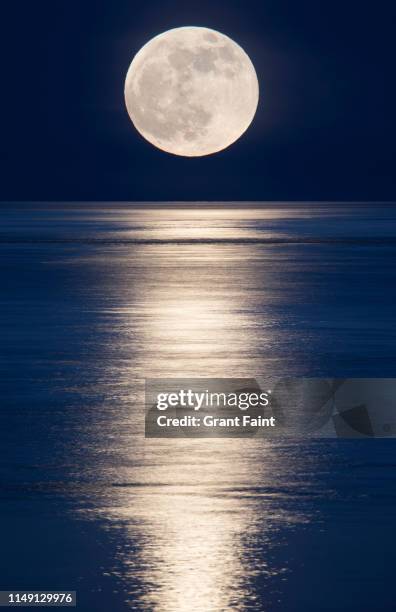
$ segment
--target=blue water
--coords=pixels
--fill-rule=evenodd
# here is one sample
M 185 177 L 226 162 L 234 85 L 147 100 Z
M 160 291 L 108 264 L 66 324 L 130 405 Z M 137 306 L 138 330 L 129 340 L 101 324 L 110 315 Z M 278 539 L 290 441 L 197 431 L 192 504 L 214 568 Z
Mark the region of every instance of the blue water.
M 1 429 L 0 490 L 0 589 L 77 589 L 78 608 L 84 612 L 142 610 L 167 612 L 249 610 L 315 612 L 319 610 L 371 611 L 395 609 L 392 584 L 394 567 L 396 445 L 393 440 L 177 440 L 144 440 L 143 380 L 149 377 L 224 377 L 289 376 L 394 377 L 396 368 L 396 206 L 389 204 L 220 204 L 216 205 L 38 204 L 4 204 L 1 214 L 0 241 Z

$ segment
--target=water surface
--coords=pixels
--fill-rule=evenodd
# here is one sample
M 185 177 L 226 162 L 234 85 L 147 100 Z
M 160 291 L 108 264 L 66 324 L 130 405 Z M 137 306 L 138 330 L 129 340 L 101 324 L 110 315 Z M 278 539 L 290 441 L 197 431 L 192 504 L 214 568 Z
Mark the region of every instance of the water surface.
M 392 588 L 396 452 L 392 440 L 305 440 L 144 440 L 143 379 L 150 377 L 223 377 L 292 376 L 395 377 L 396 315 L 396 207 L 389 204 L 220 204 L 216 205 L 36 204 L 3 205 L 0 233 L 1 314 L 1 509 L 1 589 L 77 589 L 80 609 L 84 612 L 142 610 L 170 612 L 238 610 L 297 611 L 395 609 Z

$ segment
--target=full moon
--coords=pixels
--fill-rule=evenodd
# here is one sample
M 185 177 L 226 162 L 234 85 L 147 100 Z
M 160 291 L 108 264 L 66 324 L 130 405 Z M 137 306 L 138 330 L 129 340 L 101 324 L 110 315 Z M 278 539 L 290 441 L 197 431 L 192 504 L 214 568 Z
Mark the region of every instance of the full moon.
M 233 143 L 247 130 L 256 112 L 259 95 L 258 79 L 252 62 L 243 49 L 227 36 L 214 30 L 202 27 L 182 27 L 167 31 L 155 37 L 142 47 L 133 60 L 127 73 L 125 85 L 125 99 L 128 112 L 133 124 L 142 136 L 159 149 L 176 155 L 192 157 L 212 154 L 224 149 Z

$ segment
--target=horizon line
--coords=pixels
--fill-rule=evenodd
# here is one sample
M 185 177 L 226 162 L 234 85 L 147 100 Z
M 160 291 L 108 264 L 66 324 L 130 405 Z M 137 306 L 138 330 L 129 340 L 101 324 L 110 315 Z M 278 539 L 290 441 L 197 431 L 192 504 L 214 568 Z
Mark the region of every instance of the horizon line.
M 49 205 L 59 205 L 89 204 L 138 205 L 144 206 L 151 205 L 195 205 L 193 206 L 206 205 L 212 206 L 219 205 L 226 205 L 251 204 L 270 205 L 287 204 L 291 205 L 296 204 L 326 204 L 330 205 L 345 204 L 358 204 L 362 205 L 369 204 L 396 204 L 396 200 L 294 200 L 102 200 L 96 199 L 94 200 L 0 200 L 0 205 L 40 204 Z

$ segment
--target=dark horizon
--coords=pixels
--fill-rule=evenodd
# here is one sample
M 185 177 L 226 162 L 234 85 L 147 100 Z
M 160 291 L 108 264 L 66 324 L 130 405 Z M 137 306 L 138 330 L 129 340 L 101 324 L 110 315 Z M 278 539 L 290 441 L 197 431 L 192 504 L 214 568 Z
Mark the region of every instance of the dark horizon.
M 327 200 L 323 199 L 309 200 L 152 200 L 107 200 L 93 199 L 91 200 L 5 200 L 0 203 L 5 207 L 9 204 L 13 206 L 29 206 L 33 204 L 55 206 L 62 206 L 66 205 L 82 207 L 86 205 L 102 205 L 106 206 L 127 205 L 134 207 L 141 205 L 145 207 L 167 206 L 172 207 L 187 206 L 193 206 L 194 208 L 224 206 L 236 207 L 239 205 L 254 205 L 267 206 L 288 205 L 292 206 L 309 205 L 325 205 L 338 207 L 343 204 L 350 206 L 368 206 L 372 205 L 387 206 L 395 206 L 396 200 Z
M 235 0 L 215 3 L 205 0 L 194 6 L 175 0 L 146 3 L 119 1 L 115 7 L 102 0 L 60 4 L 43 0 L 38 6 L 27 2 L 3 7 L 2 55 L 3 95 L 0 103 L 4 120 L 0 147 L 2 163 L 1 201 L 197 201 L 396 201 L 396 175 L 393 164 L 396 157 L 396 86 L 393 79 L 396 45 L 393 29 L 396 13 L 394 2 L 380 2 L 374 9 L 351 0 L 346 7 L 335 3 L 322 5 L 306 0 L 298 4 L 285 0 L 272 4 L 254 0 L 243 5 Z M 153 36 L 168 29 L 188 24 L 203 25 L 223 32 L 240 44 L 250 56 L 258 74 L 261 95 L 258 111 L 250 128 L 237 143 L 220 153 L 202 158 L 182 158 L 159 151 L 140 137 L 128 118 L 123 99 L 124 78 L 133 55 Z

